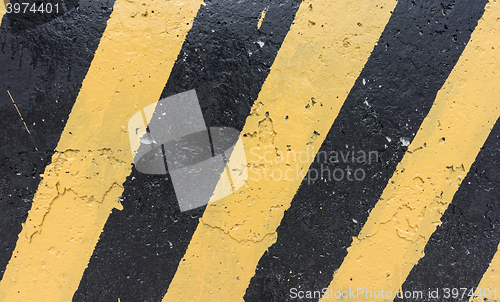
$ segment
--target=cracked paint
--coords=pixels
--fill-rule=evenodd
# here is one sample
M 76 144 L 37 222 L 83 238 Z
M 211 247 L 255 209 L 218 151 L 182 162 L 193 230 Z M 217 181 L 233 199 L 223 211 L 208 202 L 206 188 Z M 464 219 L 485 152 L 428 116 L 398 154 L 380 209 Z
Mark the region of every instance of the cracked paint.
M 122 184 L 130 173 L 133 159 L 130 153 L 128 136 L 123 127 L 137 110 L 158 100 L 181 46 L 199 7 L 200 2 L 164 1 L 152 1 L 147 3 L 119 0 L 115 4 L 107 26 L 57 147 L 51 164 L 47 166 L 15 249 L 0 284 L 0 299 L 6 301 L 68 301 L 73 297 L 107 219 L 113 208 L 122 208 L 118 200 L 123 191 Z M 133 12 L 142 12 L 139 18 Z
M 390 16 L 396 1 L 364 0 L 353 5 L 353 1 L 310 1 L 302 3 L 296 18 L 242 131 L 251 179 L 236 192 L 207 206 L 163 301 L 242 301 L 261 256 L 278 240 L 278 227 L 344 102 Z M 177 56 L 199 6 L 207 6 L 204 2 L 118 0 L 75 105 L 50 163 L 46 167 L 16 247 L 0 285 L 0 301 L 69 301 L 78 287 L 98 239 L 112 209 L 123 210 L 120 199 L 132 165 L 126 123 L 137 110 L 158 100 L 176 58 L 187 61 L 188 53 Z M 431 235 L 441 223 L 441 217 L 448 207 L 500 113 L 496 105 L 498 98 L 498 59 L 499 3 L 492 0 L 457 65 L 440 91 L 432 108 L 413 141 L 408 135 L 382 136 L 386 151 L 391 141 L 408 149 L 366 222 L 348 217 L 361 231 L 353 240 L 342 266 L 334 272 L 330 288 L 335 291 L 356 288 L 398 291 L 413 266 L 424 256 L 424 249 Z M 481 281 L 479 288 L 495 288 L 499 285 L 500 255 L 498 251 Z M 244 52 L 253 58 L 275 41 L 258 38 L 251 40 L 255 48 Z M 258 30 L 270 14 L 264 5 L 259 8 Z M 304 282 L 303 272 L 290 270 L 290 276 Z M 368 111 L 376 104 L 372 99 L 361 99 Z M 362 85 L 368 87 L 377 79 L 363 79 Z M 179 243 L 167 241 L 171 250 Z M 452 8 L 442 6 L 443 16 Z M 294 156 L 306 153 L 306 161 Z M 0 4 L 0 18 L 5 12 L 5 7 Z M 170 256 L 169 263 L 178 263 L 174 256 Z
M 117 169 L 130 169 L 130 165 L 126 162 L 129 155 L 119 150 L 114 155 L 110 148 L 93 151 L 82 152 L 78 150 L 67 150 L 60 152 L 56 152 L 53 156 L 52 163 L 46 167 L 45 173 L 41 175 L 43 179 L 35 196 L 38 201 L 32 209 L 32 213 L 25 223 L 26 234 L 30 242 L 35 233 L 41 232 L 44 218 L 49 211 L 54 201 L 70 191 L 79 198 L 82 202 L 89 203 L 97 202 L 103 203 L 109 199 L 113 200 L 117 203 L 113 206 L 121 211 L 122 207 L 117 199 L 121 193 L 119 188 L 124 189 L 110 174 Z M 98 187 L 94 183 L 99 183 Z
M 484 14 L 457 64 L 436 97 L 434 104 L 409 148 L 413 152 L 407 152 L 390 181 L 359 235 L 348 249 L 348 254 L 330 284 L 329 289 L 344 290 L 351 288 L 361 288 L 372 290 L 397 292 L 413 267 L 424 254 L 425 245 L 440 222 L 441 217 L 452 200 L 499 116 L 500 110 L 497 105 L 498 93 L 495 89 L 500 83 L 495 75 L 498 71 L 500 55 L 493 45 L 494 37 L 500 30 L 500 24 L 496 20 L 500 7 L 498 1 L 487 5 Z M 362 297 L 359 301 L 393 301 L 385 297 L 377 299 Z M 480 98 L 476 88 L 482 85 Z
M 332 4 L 317 0 L 314 5 L 303 2 L 255 104 L 242 132 L 249 168 L 255 168 L 253 178 L 250 170 L 248 182 L 234 194 L 209 204 L 172 281 L 163 301 L 189 301 L 224 300 L 241 300 L 262 254 L 276 241 L 276 230 L 295 193 L 350 90 L 388 20 L 396 1 L 366 1 L 351 7 L 348 1 Z M 292 168 L 294 176 L 291 180 L 258 178 L 264 168 L 284 172 Z M 308 153 L 307 159 L 303 161 L 286 156 L 287 152 Z M 343 45 L 338 43 L 346 36 L 350 36 L 349 43 L 356 51 L 346 51 Z M 350 11 L 356 10 L 357 19 L 365 25 L 361 27 L 347 17 Z M 379 5 L 385 8 L 373 11 L 374 7 Z M 335 19 L 335 28 L 330 22 Z

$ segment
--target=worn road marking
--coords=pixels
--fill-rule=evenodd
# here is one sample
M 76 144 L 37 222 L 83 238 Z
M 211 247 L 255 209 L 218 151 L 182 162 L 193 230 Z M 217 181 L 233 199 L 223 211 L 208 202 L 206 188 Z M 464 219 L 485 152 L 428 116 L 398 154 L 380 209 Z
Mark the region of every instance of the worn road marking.
M 437 95 L 435 103 L 410 146 L 407 153 L 398 167 L 361 232 L 348 250 L 348 255 L 334 277 L 329 287 L 334 292 L 360 288 L 374 291 L 391 291 L 394 296 L 413 267 L 423 255 L 424 248 L 430 236 L 440 223 L 440 219 L 472 164 L 500 114 L 498 104 L 500 80 L 498 76 L 500 61 L 499 45 L 497 37 L 500 30 L 500 24 L 497 20 L 500 10 L 500 4 L 495 1 L 486 6 L 486 10 L 456 66 Z M 358 301 L 371 301 L 375 298 L 362 296 Z
M 75 292 L 104 225 L 112 209 L 121 207 L 118 199 L 123 190 L 122 184 L 131 170 L 132 156 L 129 151 L 129 141 L 126 127 L 131 116 L 141 108 L 158 100 L 201 2 L 167 1 L 152 1 L 145 5 L 139 2 L 119 0 L 115 4 L 107 26 L 57 147 L 51 163 L 46 169 L 13 254 L 0 285 L 0 301 L 70 301 Z
M 276 239 L 276 230 L 297 189 L 307 172 L 308 168 L 372 50 L 389 18 L 396 1 L 362 1 L 353 6 L 350 1 L 343 1 L 332 4 L 327 1 L 317 1 L 313 3 L 302 3 L 288 34 L 242 132 L 249 165 L 249 178 L 247 184 L 236 193 L 208 205 L 175 276 L 163 301 L 207 301 L 216 299 L 222 301 L 241 301 L 260 257 Z M 351 19 L 349 11 L 356 12 L 356 20 Z M 270 178 L 273 172 L 275 180 Z

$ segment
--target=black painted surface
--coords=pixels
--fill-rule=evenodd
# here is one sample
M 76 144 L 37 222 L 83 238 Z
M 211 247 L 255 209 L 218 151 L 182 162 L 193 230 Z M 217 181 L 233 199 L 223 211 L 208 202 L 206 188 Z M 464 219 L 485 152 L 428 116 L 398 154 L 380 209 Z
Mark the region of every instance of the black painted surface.
M 47 19 L 30 18 L 11 14 L 4 15 L 0 30 L 0 212 L 0 278 L 2 277 L 15 245 L 40 180 L 39 176 L 50 162 L 53 153 L 94 55 L 112 9 L 113 1 L 103 1 L 97 2 L 81 0 L 79 5 L 68 1 L 69 12 Z M 11 93 L 31 133 L 27 132 L 6 90 Z
M 269 2 L 262 1 L 204 1 L 207 5 L 201 7 L 183 46 L 161 98 L 195 89 L 208 127 L 231 127 L 241 131 L 248 115 L 293 20 L 300 0 Z M 167 176 L 157 176 L 141 174 L 134 169 L 125 182 L 122 198 L 123 211 L 114 210 L 109 218 L 73 300 L 78 301 L 132 301 L 161 301 L 185 252 L 193 234 L 204 211 L 204 207 L 180 213 L 171 181 Z M 261 13 L 268 6 L 270 6 L 259 30 L 257 26 Z M 258 41 L 265 43 L 263 47 L 259 46 Z
M 70 12 L 73 10 L 80 11 L 79 0 L 39 0 L 35 1 L 19 0 L 10 0 L 10 7 L 6 7 L 6 10 L 9 21 L 10 30 L 15 33 L 29 29 L 33 29 L 45 23 L 49 22 Z M 111 8 L 114 1 L 110 3 L 105 1 L 102 4 L 94 2 L 94 12 L 96 8 L 100 8 L 106 13 Z M 83 2 L 82 5 L 86 5 Z
M 442 225 L 438 227 L 429 240 L 424 251 L 425 255 L 412 270 L 402 287 L 404 291 L 420 290 L 424 292 L 425 299 L 415 300 L 409 298 L 404 301 L 436 301 L 436 299 L 429 299 L 429 292 L 438 289 L 440 300 L 453 301 L 469 301 L 468 294 L 471 288 L 476 288 L 487 269 L 497 250 L 500 239 L 500 169 L 500 122 L 497 122 L 448 208 L 441 219 Z M 446 298 L 444 288 L 454 289 L 468 288 L 463 300 L 461 297 L 463 292 L 459 290 L 459 298 Z M 494 298 L 493 288 L 490 288 L 491 298 Z M 500 299 L 500 286 L 496 294 Z
M 363 168 L 367 177 L 362 181 L 350 181 L 345 178 L 341 181 L 319 179 L 315 181 L 304 180 L 277 230 L 278 240 L 262 257 L 245 295 L 245 301 L 291 301 L 290 288 L 299 288 L 305 290 L 321 290 L 329 285 L 335 270 L 340 267 L 354 236 L 357 236 L 406 150 L 399 139 L 412 140 L 429 110 L 437 93 L 456 63 L 483 12 L 486 1 L 449 1 L 399 1 L 390 20 L 373 52 L 351 91 L 320 150 L 325 151 L 378 151 L 380 156 L 380 162 L 371 164 L 347 163 L 334 164 L 316 159 L 310 169 L 321 171 L 321 164 L 332 171 L 338 167 L 345 171 L 348 164 L 352 169 Z

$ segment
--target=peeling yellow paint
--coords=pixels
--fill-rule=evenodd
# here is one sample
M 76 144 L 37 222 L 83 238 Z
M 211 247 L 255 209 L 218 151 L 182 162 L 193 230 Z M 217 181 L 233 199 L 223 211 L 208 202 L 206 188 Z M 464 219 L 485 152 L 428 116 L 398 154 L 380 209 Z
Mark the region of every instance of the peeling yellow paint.
M 500 22 L 496 21 L 500 13 L 500 3 L 495 1 L 485 6 L 486 10 L 457 64 L 437 96 L 433 106 L 384 191 L 380 199 L 358 237 L 353 239 L 353 244 L 348 250 L 348 254 L 329 287 L 334 292 L 360 288 L 372 291 L 390 291 L 394 297 L 413 267 L 423 255 L 424 248 L 429 238 L 440 223 L 440 219 L 470 168 L 500 114 L 498 103 L 500 96 L 500 46 L 498 38 L 500 34 Z M 393 299 L 376 299 L 365 296 L 358 297 L 355 301 L 392 301 Z M 334 299 L 323 298 L 322 301 L 330 301 Z
M 82 87 L 50 164 L 46 169 L 14 251 L 0 285 L 0 301 L 70 301 L 77 288 L 104 225 L 112 209 L 121 207 L 118 199 L 123 191 L 122 185 L 131 170 L 132 157 L 130 153 L 128 135 L 124 130 L 131 116 L 143 107 L 158 100 L 201 2 L 167 1 L 156 0 L 145 3 L 135 1 L 117 0 L 90 68 L 83 82 Z
M 110 174 L 120 170 L 124 171 L 129 170 L 130 165 L 124 157 L 129 155 L 118 149 L 115 156 L 109 147 L 102 150 L 82 152 L 75 150 L 56 151 L 52 158 L 52 164 L 46 167 L 45 174 L 41 175 L 44 180 L 39 187 L 36 195 L 37 203 L 33 204 L 30 214 L 23 228 L 29 242 L 36 233 L 40 233 L 45 217 L 49 212 L 54 201 L 61 199 L 65 200 L 64 195 L 69 191 L 76 195 L 83 203 L 90 204 L 96 202 L 104 204 L 107 200 L 108 196 L 114 196 L 117 187 L 123 189 L 120 183 L 115 182 L 116 179 Z M 121 209 L 121 204 L 116 201 L 115 207 Z M 96 186 L 96 182 L 107 185 Z
M 261 15 L 258 22 L 257 29 L 261 29 L 260 28 L 264 19 L 269 8 L 269 4 L 261 13 Z
M 246 185 L 233 194 L 208 205 L 163 301 L 241 301 L 259 260 L 267 248 L 275 242 L 277 228 L 294 195 L 348 94 L 388 21 L 397 1 L 366 0 L 355 2 L 344 0 L 333 3 L 329 1 L 302 2 L 296 17 L 247 120 L 242 133 L 248 162 L 249 178 Z M 342 41 L 347 38 L 350 43 L 346 47 Z M 357 26 L 357 22 L 362 22 L 364 27 Z M 273 172 L 276 179 L 270 178 Z M 264 173 L 268 173 L 267 181 Z

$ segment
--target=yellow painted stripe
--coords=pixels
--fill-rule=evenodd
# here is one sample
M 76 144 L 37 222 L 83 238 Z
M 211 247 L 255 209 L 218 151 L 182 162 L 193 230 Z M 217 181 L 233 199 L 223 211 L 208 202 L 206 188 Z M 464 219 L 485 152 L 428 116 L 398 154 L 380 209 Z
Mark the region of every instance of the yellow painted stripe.
M 500 244 L 494 257 L 490 263 L 489 267 L 483 276 L 482 279 L 477 287 L 474 298 L 470 298 L 470 301 L 479 302 L 484 302 L 486 297 L 488 300 L 486 301 L 500 301 Z
M 132 158 L 126 126 L 130 117 L 142 108 L 158 100 L 201 2 L 174 0 L 137 1 L 117 0 L 107 26 L 57 147 L 51 163 L 46 169 L 14 251 L 0 285 L 0 301 L 70 301 L 77 288 L 104 225 L 112 209 L 121 207 L 118 199 L 123 190 L 122 185 L 131 170 Z
M 500 2 L 493 2 L 486 6 L 486 10 L 457 64 L 437 96 L 433 106 L 384 191 L 380 199 L 358 237 L 353 239 L 353 244 L 348 250 L 348 254 L 329 287 L 333 292 L 346 290 L 367 289 L 373 292 L 389 291 L 395 295 L 413 267 L 423 255 L 424 248 L 429 238 L 440 223 L 440 219 L 467 173 L 500 114 L 498 103 L 500 96 L 500 43 L 498 39 L 500 32 Z M 374 301 L 366 294 L 355 301 Z M 334 299 L 322 299 L 328 301 Z
M 6 12 L 6 4 L 10 2 L 10 0 L 5 1 L 5 0 L 0 3 L 0 25 L 1 25 L 3 17 Z
M 397 1 L 367 0 L 355 2 L 344 0 L 335 2 L 324 0 L 302 2 L 295 19 L 242 131 L 249 170 L 247 183 L 234 194 L 208 205 L 163 301 L 241 301 L 259 260 L 268 247 L 276 241 L 276 230 L 281 220 L 317 151 L 328 133 L 347 95 L 361 71 L 390 17 Z

